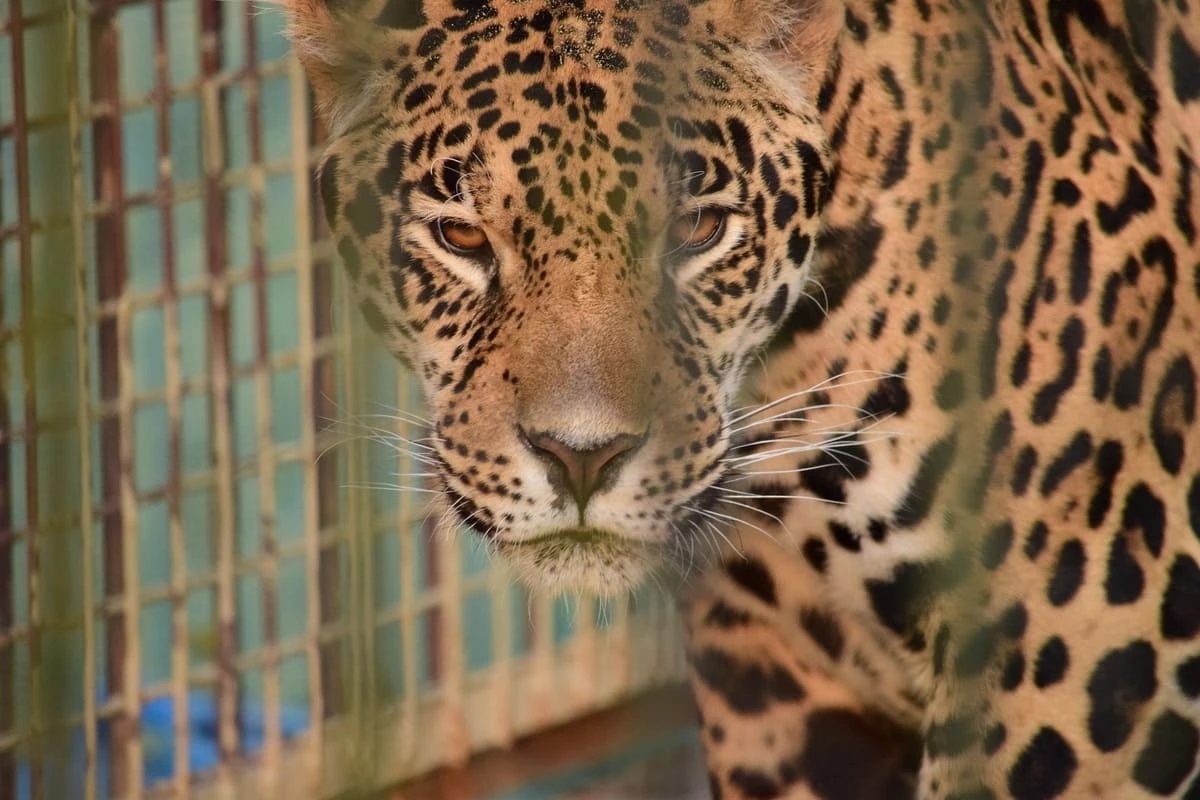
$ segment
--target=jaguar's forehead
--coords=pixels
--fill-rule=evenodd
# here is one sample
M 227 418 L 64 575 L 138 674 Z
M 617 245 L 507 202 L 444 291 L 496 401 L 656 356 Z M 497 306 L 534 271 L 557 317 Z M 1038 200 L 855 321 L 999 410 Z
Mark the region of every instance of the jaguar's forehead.
M 630 142 L 639 139 L 633 127 L 653 128 L 672 113 L 686 114 L 714 99 L 727 108 L 744 102 L 738 90 L 757 79 L 735 35 L 717 25 L 717 13 L 733 0 L 693 0 L 689 3 L 646 3 L 635 0 L 553 0 L 496 3 L 459 0 L 453 3 L 428 4 L 421 25 L 410 30 L 383 67 L 390 121 L 412 128 L 455 114 L 460 134 L 472 123 L 479 131 L 492 131 L 502 139 L 522 114 L 574 124 L 593 118 L 625 131 Z M 510 118 L 505 130 L 493 131 L 502 115 Z M 386 23 L 391 12 L 385 7 L 376 20 Z
M 391 0 L 376 20 L 381 24 L 408 27 L 424 37 L 447 39 L 459 36 L 469 46 L 492 40 L 504 33 L 505 44 L 515 45 L 533 41 L 568 58 L 584 61 L 591 57 L 606 58 L 599 51 L 606 47 L 628 48 L 636 44 L 638 32 L 654 32 L 667 41 L 678 41 L 685 32 L 693 36 L 713 33 L 720 28 L 726 36 L 737 30 L 729 25 L 717 26 L 720 12 L 740 5 L 739 0 L 688 0 L 684 2 L 662 2 L 650 0 L 426 0 L 415 9 L 413 0 Z

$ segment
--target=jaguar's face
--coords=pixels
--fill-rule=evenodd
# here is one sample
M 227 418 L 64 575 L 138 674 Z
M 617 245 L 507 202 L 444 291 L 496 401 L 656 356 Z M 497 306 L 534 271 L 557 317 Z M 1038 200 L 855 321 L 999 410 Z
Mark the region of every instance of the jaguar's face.
M 370 321 L 420 378 L 433 424 L 432 453 L 445 499 L 459 519 L 490 540 L 528 578 L 543 585 L 611 591 L 629 587 L 685 539 L 707 537 L 698 527 L 726 469 L 735 397 L 749 358 L 766 343 L 804 290 L 826 181 L 821 136 L 811 108 L 748 42 L 710 33 L 710 25 L 734 0 L 676 4 L 547 0 L 492 4 L 460 1 L 438 13 L 428 6 L 418 28 L 381 37 L 391 55 L 373 63 L 366 105 L 349 103 L 323 164 L 322 195 L 337 245 Z

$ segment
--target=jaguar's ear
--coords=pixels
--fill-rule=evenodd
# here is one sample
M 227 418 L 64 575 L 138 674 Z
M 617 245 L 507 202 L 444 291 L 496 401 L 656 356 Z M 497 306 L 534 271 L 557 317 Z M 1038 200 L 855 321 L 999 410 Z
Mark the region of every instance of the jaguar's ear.
M 747 4 L 755 6 L 757 11 L 753 16 L 761 25 L 761 32 L 766 42 L 809 64 L 822 57 L 827 57 L 844 27 L 845 7 L 843 0 L 747 0 Z
M 832 58 L 836 44 L 845 26 L 845 3 L 841 0 L 725 0 L 743 24 L 753 26 L 746 36 L 761 53 L 781 69 L 807 77 L 801 91 L 816 90 L 815 82 L 826 70 Z
M 423 23 L 420 0 L 387 0 L 383 3 L 358 0 L 278 0 L 288 16 L 288 37 L 313 87 L 319 112 L 333 133 L 343 130 L 374 105 L 382 88 L 388 58 L 396 55 L 394 37 Z

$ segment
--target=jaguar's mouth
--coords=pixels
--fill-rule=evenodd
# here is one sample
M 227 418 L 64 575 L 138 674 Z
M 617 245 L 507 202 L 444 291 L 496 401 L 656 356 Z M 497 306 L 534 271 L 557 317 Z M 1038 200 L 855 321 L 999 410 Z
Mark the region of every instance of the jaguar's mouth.
M 632 542 L 628 538 L 609 531 L 592 527 L 577 527 L 552 531 L 532 538 L 510 543 L 516 546 L 535 546 L 542 547 L 566 544 L 574 544 L 582 546 L 596 546 L 618 541 L 634 544 L 643 544 L 638 542 Z
M 501 539 L 496 542 L 498 551 L 526 583 L 554 591 L 587 590 L 602 595 L 623 594 L 639 586 L 660 563 L 665 553 L 665 544 L 641 541 L 606 530 L 588 527 L 555 530 L 533 538 L 515 541 Z

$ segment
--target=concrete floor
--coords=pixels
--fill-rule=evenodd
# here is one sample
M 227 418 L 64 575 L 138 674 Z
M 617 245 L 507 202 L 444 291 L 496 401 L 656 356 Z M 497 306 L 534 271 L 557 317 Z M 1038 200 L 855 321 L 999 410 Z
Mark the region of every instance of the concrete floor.
M 463 768 L 441 770 L 393 790 L 387 800 L 705 800 L 709 797 L 693 702 L 686 686 L 672 686 L 651 692 L 621 705 L 532 736 L 517 743 L 513 748 L 482 753 Z
M 688 731 L 664 741 L 644 744 L 635 749 L 616 753 L 593 763 L 580 764 L 509 791 L 484 797 L 480 800 L 706 800 L 709 796 L 701 753 L 693 732 Z
M 615 774 L 586 783 L 586 787 L 567 791 L 556 796 L 554 800 L 707 800 L 709 795 L 705 770 L 699 746 L 692 744 L 668 749 L 626 765 Z

